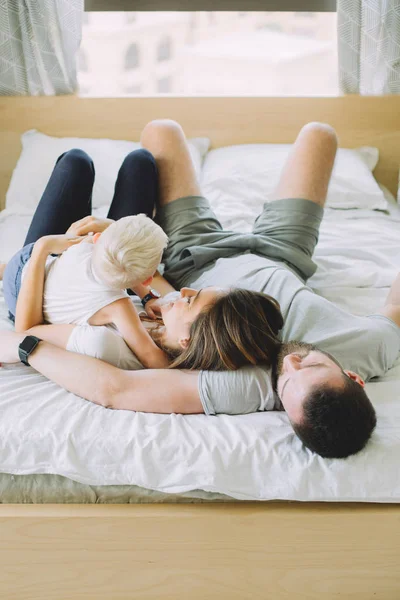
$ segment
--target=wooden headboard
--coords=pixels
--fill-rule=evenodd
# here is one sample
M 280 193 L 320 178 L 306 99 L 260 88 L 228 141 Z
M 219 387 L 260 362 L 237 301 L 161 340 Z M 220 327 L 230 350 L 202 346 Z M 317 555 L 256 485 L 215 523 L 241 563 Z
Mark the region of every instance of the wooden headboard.
M 180 122 L 188 136 L 209 136 L 214 147 L 238 143 L 288 143 L 293 142 L 301 126 L 310 121 L 322 121 L 330 123 L 338 131 L 340 146 L 349 148 L 364 145 L 379 147 L 380 159 L 375 174 L 378 181 L 386 186 L 393 194 L 397 194 L 400 159 L 400 96 L 371 97 L 351 96 L 332 98 L 284 98 L 234 97 L 230 98 L 190 97 L 126 98 L 82 98 L 75 96 L 53 97 L 0 97 L 0 208 L 4 207 L 5 194 L 21 149 L 20 133 L 33 128 L 50 135 L 138 140 L 142 129 L 147 122 L 155 118 L 171 118 Z

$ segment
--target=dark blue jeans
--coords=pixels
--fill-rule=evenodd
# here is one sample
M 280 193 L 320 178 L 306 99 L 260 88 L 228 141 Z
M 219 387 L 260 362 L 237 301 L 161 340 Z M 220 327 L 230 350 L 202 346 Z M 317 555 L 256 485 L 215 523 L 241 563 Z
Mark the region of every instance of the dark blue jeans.
M 35 212 L 22 249 L 7 264 L 3 279 L 4 296 L 9 310 L 10 319 L 14 320 L 17 300 L 21 284 L 21 274 L 24 266 L 29 259 L 35 242 L 44 235 L 64 234 L 73 223 L 91 214 L 92 208 L 92 192 L 95 176 L 94 164 L 90 157 L 81 149 L 73 149 L 60 156 L 57 161 L 45 190 Z M 127 216 L 143 213 L 152 218 L 158 195 L 158 175 L 155 159 L 146 149 L 138 149 L 127 155 L 118 173 L 114 194 L 107 217 L 114 220 Z

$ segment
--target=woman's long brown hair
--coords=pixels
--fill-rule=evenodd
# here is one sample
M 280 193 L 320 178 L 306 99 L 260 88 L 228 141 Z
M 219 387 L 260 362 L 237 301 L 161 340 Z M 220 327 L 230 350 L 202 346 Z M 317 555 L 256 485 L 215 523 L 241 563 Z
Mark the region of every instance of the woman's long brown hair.
M 249 365 L 263 364 L 269 366 L 276 360 L 280 347 L 278 333 L 283 325 L 283 319 L 278 302 L 272 297 L 262 293 L 237 288 L 232 290 L 228 294 L 222 295 L 210 306 L 205 307 L 192 324 L 190 330 L 190 339 L 187 348 L 180 350 L 173 350 L 163 347 L 166 352 L 170 355 L 172 360 L 170 368 L 201 370 L 235 370 L 242 366 Z

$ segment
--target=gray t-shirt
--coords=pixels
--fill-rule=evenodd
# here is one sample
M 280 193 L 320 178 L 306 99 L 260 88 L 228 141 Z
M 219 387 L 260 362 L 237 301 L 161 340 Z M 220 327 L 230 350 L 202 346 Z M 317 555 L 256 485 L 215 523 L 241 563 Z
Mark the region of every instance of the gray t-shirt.
M 280 304 L 284 320 L 281 336 L 283 341 L 298 340 L 310 343 L 331 354 L 340 362 L 343 368 L 356 372 L 365 380 L 382 375 L 393 365 L 400 351 L 400 328 L 389 319 L 381 315 L 363 317 L 350 314 L 312 291 L 285 264 L 248 253 L 243 255 L 220 259 L 190 285 L 197 289 L 211 285 L 239 287 L 264 292 L 276 298 Z M 279 408 L 279 400 L 273 398 L 269 369 L 251 367 L 234 372 L 202 372 L 199 381 L 199 393 L 206 414 L 228 413 L 237 414 Z

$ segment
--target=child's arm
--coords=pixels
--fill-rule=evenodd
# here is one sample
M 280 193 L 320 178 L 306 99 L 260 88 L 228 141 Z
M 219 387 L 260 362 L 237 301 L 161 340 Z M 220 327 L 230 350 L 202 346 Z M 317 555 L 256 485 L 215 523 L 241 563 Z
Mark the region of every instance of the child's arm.
M 126 343 L 132 351 L 146 368 L 167 368 L 169 365 L 168 357 L 153 341 L 141 322 L 136 310 L 129 298 L 124 298 L 114 302 L 100 310 L 91 317 L 88 324 L 95 325 L 101 325 L 113 323 L 118 329 Z
M 26 273 L 24 277 L 18 297 L 16 308 L 15 323 L 15 331 L 22 332 L 43 323 L 43 295 L 45 276 L 45 268 L 48 255 L 54 253 L 61 253 L 71 246 L 82 241 L 82 238 L 72 237 L 65 235 L 55 235 L 53 236 L 45 236 L 39 239 L 35 244 L 29 261 L 26 268 Z

